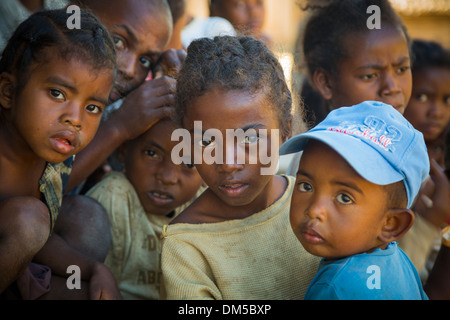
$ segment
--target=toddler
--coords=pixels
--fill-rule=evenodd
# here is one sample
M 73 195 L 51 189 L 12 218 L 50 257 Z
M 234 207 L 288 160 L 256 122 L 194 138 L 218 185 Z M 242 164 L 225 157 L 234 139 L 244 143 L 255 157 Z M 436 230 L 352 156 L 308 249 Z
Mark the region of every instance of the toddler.
M 414 215 L 410 209 L 422 183 L 428 174 L 430 167 L 423 135 L 418 131 L 394 108 L 383 103 L 368 101 L 351 107 L 342 107 L 333 111 L 320 123 L 306 133 L 293 137 L 281 147 L 280 154 L 303 151 L 296 177 L 295 188 L 291 199 L 290 220 L 293 231 L 307 251 L 323 258 L 316 276 L 308 288 L 305 299 L 427 299 L 415 267 L 404 252 L 398 247 L 396 241 L 408 231 L 414 222 Z

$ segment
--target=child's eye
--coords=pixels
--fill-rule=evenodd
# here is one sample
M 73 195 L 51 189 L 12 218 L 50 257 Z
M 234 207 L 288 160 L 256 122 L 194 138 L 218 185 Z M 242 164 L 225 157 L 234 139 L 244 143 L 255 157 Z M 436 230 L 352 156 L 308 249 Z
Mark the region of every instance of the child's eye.
M 444 104 L 447 104 L 445 105 L 450 106 L 450 96 L 448 96 L 444 98 Z
M 151 66 L 151 61 L 147 58 L 144 57 L 140 58 L 140 63 L 146 68 L 150 68 Z
M 187 168 L 191 169 L 195 169 L 195 165 L 191 163 L 186 163 L 184 164 Z
M 149 150 L 144 150 L 144 154 L 150 157 L 151 158 L 155 159 L 158 158 L 158 154 L 156 153 L 157 152 L 151 149 L 147 149 Z
M 300 182 L 299 184 L 298 182 L 298 187 L 299 191 L 304 192 L 312 192 L 313 188 L 309 183 L 305 182 Z
M 353 203 L 352 199 L 347 195 L 342 193 L 337 196 L 337 201 L 343 204 L 351 204 Z
M 398 68 L 397 71 L 398 74 L 402 74 L 409 70 L 410 68 L 410 66 L 405 66 Z
M 372 80 L 376 78 L 376 74 L 366 74 L 361 77 L 363 79 L 361 80 L 368 81 Z
M 422 93 L 423 94 L 418 94 L 416 98 L 419 102 L 424 102 L 428 101 L 428 96 L 426 94 Z
M 259 140 L 259 136 L 257 135 L 248 135 L 250 136 L 245 136 L 243 141 L 240 143 L 245 144 L 250 144 L 257 143 Z
M 96 114 L 102 113 L 102 108 L 98 106 L 94 105 L 88 105 L 87 107 L 86 105 L 86 110 L 91 113 Z
M 51 96 L 56 99 L 61 100 L 65 100 L 65 96 L 64 95 L 60 90 L 54 89 L 50 89 L 49 91 Z
M 209 147 L 211 147 L 215 145 L 213 137 L 212 139 L 204 139 L 200 141 L 200 146 L 204 148 Z
M 113 37 L 113 39 L 116 49 L 121 50 L 123 50 L 125 46 L 124 43 L 124 41 L 117 37 Z

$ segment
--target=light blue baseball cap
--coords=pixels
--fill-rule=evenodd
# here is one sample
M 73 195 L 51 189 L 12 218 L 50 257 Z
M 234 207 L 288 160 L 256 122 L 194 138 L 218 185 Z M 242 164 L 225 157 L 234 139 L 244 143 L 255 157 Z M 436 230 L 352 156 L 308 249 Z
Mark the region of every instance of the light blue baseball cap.
M 367 101 L 350 107 L 342 107 L 331 111 L 323 121 L 305 133 L 299 134 L 291 138 L 280 147 L 280 155 L 298 152 L 303 150 L 308 140 L 313 139 L 318 140 L 328 145 L 345 159 L 361 177 L 374 184 L 385 185 L 403 180 L 407 193 L 408 203 L 407 208 L 411 207 L 423 182 L 430 172 L 430 164 L 424 139 L 422 133 L 418 131 L 392 106 L 377 101 Z

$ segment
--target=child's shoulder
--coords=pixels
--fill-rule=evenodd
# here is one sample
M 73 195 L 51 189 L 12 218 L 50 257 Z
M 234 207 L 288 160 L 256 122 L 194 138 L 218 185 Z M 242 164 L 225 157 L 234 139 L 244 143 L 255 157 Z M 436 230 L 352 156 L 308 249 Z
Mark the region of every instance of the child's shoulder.
M 176 217 L 172 220 L 171 224 L 182 223 L 195 224 L 219 222 L 215 217 L 214 213 L 211 209 L 214 205 L 214 194 L 208 187 L 204 192 Z

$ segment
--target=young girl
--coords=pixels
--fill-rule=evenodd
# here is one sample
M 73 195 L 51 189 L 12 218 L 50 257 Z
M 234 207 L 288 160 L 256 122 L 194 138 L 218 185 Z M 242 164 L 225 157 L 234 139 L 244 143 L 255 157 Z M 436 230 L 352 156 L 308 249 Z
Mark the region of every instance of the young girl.
M 301 63 L 310 82 L 329 104 L 331 109 L 346 106 L 355 105 L 367 100 L 380 101 L 391 105 L 402 113 L 406 107 L 411 94 L 412 79 L 410 67 L 410 42 L 406 29 L 401 20 L 391 6 L 388 0 L 367 1 L 363 0 L 339 0 L 332 1 L 326 6 L 314 6 L 315 1 L 307 1 L 308 7 L 313 8 L 304 28 L 300 49 L 303 59 Z M 377 5 L 380 10 L 380 29 L 369 29 L 367 21 L 371 15 L 366 12 L 370 5 Z
M 95 17 L 85 12 L 80 12 L 80 29 L 67 29 L 68 14 L 63 10 L 43 11 L 31 16 L 19 26 L 6 46 L 0 61 L 0 166 L 0 268 L 2 272 L 0 279 L 0 292 L 4 292 L 7 287 L 17 280 L 11 291 L 18 293 L 19 298 L 28 299 L 39 298 L 48 292 L 50 275 L 49 268 L 29 263 L 49 240 L 57 250 L 44 251 L 38 261 L 52 268 L 52 272 L 67 277 L 65 263 L 78 265 L 83 273 L 83 280 L 90 280 L 95 287 L 91 291 L 103 292 L 103 297 L 116 296 L 117 290 L 109 271 L 101 264 L 81 256 L 59 237 L 52 232 L 61 207 L 62 196 L 70 174 L 74 155 L 84 148 L 94 137 L 113 84 L 116 67 L 114 45 L 107 32 Z
M 191 200 L 205 189 L 201 186 L 202 180 L 194 167 L 188 164 L 174 164 L 171 159 L 171 150 L 177 142 L 171 141 L 171 133 L 180 126 L 168 119 L 163 119 L 138 138 L 127 142 L 120 148 L 120 157 L 124 165 L 124 172 L 113 171 L 107 174 L 102 181 L 89 190 L 87 195 L 99 201 L 107 211 L 111 225 L 112 235 L 111 246 L 104 264 L 109 267 L 115 278 L 124 299 L 146 299 L 155 300 L 159 299 L 161 278 L 160 259 L 160 238 L 163 225 L 167 224 L 185 208 Z
M 170 299 L 301 299 L 318 266 L 318 260 L 309 254 L 297 243 L 289 224 L 289 201 L 293 186 L 293 177 L 261 174 L 265 166 L 259 158 L 251 164 L 253 144 L 259 148 L 284 141 L 291 133 L 291 97 L 279 62 L 262 42 L 248 37 L 225 37 L 195 40 L 189 47 L 187 57 L 178 78 L 176 111 L 183 125 L 192 134 L 194 149 L 200 145 L 202 153 L 221 153 L 227 156 L 227 161 L 218 161 L 208 164 L 204 161 L 195 167 L 209 188 L 168 226 L 163 231 L 162 258 L 163 286 L 163 297 Z M 198 133 L 209 132 L 214 129 L 225 137 L 227 130 L 243 130 L 244 136 L 236 143 L 221 145 L 218 136 L 197 140 Z M 239 149 L 245 151 L 245 163 L 230 156 Z M 203 132 L 195 132 L 197 126 L 200 121 Z M 272 155 L 278 151 L 268 148 Z M 269 132 L 266 137 L 263 130 Z

